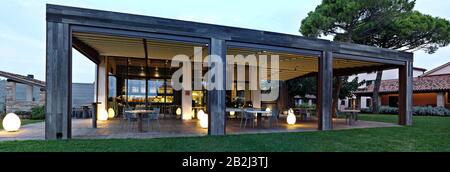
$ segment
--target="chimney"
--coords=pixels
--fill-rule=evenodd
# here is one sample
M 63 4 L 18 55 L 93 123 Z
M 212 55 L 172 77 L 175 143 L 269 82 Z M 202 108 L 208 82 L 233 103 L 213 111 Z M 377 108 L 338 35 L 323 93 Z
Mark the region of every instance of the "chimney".
M 32 79 L 34 79 L 34 75 L 30 74 L 29 75 L 28 73 L 27 78 Z

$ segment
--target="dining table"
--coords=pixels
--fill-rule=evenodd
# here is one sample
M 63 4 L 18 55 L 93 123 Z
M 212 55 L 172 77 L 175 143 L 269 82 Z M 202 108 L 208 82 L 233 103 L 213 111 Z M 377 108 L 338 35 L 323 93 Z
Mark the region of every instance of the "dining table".
M 262 119 L 263 115 L 269 116 L 273 113 L 270 111 L 261 110 L 253 109 L 248 109 L 244 111 L 247 113 L 251 113 L 256 114 L 257 118 L 257 127 L 259 128 L 263 128 Z
M 340 110 L 341 113 L 345 113 L 346 114 L 346 118 L 348 125 L 353 125 L 353 121 L 354 122 L 358 120 L 358 115 L 361 111 L 360 110 L 352 109 L 348 109 L 346 110 Z
M 240 108 L 226 108 L 226 112 L 231 113 L 229 112 L 234 112 L 235 113 L 234 116 L 231 116 L 231 114 L 230 114 L 230 118 L 236 118 L 237 117 L 237 113 L 241 113 L 241 115 L 243 111 L 244 113 L 244 109 Z
M 127 110 L 129 111 L 125 111 L 125 113 L 135 114 L 137 118 L 138 128 L 138 132 L 144 132 L 143 127 L 143 118 L 145 114 L 149 114 L 155 112 L 154 110 Z

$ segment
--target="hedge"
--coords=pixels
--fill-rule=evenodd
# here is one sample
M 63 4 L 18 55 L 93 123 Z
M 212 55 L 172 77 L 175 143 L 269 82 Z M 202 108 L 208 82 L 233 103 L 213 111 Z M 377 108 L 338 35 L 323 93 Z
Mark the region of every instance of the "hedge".
M 421 106 L 416 106 L 414 107 L 413 108 L 413 114 L 417 116 L 450 116 L 450 110 L 444 107 L 433 107 L 429 106 L 425 107 Z M 380 109 L 379 114 L 398 114 L 398 108 L 396 107 L 381 106 Z M 361 112 L 366 113 L 370 113 L 372 112 L 371 109 L 367 108 L 363 108 L 365 109 L 361 109 Z

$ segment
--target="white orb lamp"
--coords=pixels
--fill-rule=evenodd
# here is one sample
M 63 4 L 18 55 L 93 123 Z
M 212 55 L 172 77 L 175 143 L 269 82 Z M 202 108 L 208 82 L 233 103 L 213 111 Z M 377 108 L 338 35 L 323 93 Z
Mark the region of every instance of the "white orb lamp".
M 177 108 L 176 113 L 177 116 L 180 116 L 182 112 L 181 108 Z
M 230 116 L 234 117 L 235 115 L 235 111 L 230 111 L 229 114 L 230 112 Z
M 9 132 L 14 132 L 19 130 L 21 125 L 21 121 L 19 117 L 16 114 L 12 113 L 8 113 L 4 118 L 2 124 L 4 129 Z
M 201 128 L 205 129 L 208 128 L 208 114 L 203 114 L 204 118 L 203 116 L 201 120 L 200 119 L 200 124 Z
M 202 110 L 200 110 L 197 115 L 197 119 L 198 118 L 200 123 L 200 127 L 206 129 L 204 128 L 208 128 L 208 114 L 204 113 L 204 111 Z
M 108 118 L 110 118 L 110 119 L 115 117 L 115 112 L 113 108 L 109 108 L 108 111 Z
M 295 117 L 294 113 L 288 113 L 287 122 L 289 125 L 294 125 L 296 122 L 296 115 Z
M 203 112 L 205 111 L 201 110 L 197 112 L 197 119 L 201 120 L 201 119 L 205 113 Z
M 291 107 L 288 111 L 288 114 L 292 113 L 293 115 L 294 113 L 294 112 L 292 108 Z
M 101 109 L 103 110 L 100 110 L 97 118 L 99 121 L 106 121 L 108 118 L 108 113 L 105 109 Z
M 266 112 L 270 112 L 271 110 L 268 106 L 266 109 Z

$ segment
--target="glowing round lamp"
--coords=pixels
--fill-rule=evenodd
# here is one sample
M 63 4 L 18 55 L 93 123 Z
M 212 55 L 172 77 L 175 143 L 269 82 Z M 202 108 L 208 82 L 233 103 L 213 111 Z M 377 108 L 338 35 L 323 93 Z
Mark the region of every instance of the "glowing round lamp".
M 205 113 L 203 112 L 205 111 L 201 110 L 197 112 L 197 119 L 201 120 L 201 119 Z
M 199 117 L 200 127 L 205 129 L 208 128 L 208 114 L 204 113 L 199 116 L 197 117 Z
M 108 118 L 114 118 L 115 117 L 115 113 L 114 109 L 110 108 L 108 110 Z
M 97 118 L 99 121 L 106 121 L 108 118 L 108 112 L 105 110 L 100 110 L 100 111 Z
M 182 112 L 181 108 L 177 108 L 176 113 L 177 116 L 180 116 Z
M 230 112 L 230 116 L 234 116 L 235 115 L 235 111 L 230 111 L 229 114 Z
M 294 114 L 294 112 L 292 108 L 291 107 L 288 111 L 288 114 L 292 114 L 290 113 Z
M 14 132 L 19 130 L 21 125 L 21 121 L 19 117 L 16 114 L 12 113 L 8 113 L 4 118 L 2 124 L 4 129 L 9 132 Z
M 270 112 L 271 110 L 268 106 L 266 109 L 266 112 Z
M 290 125 L 294 125 L 296 122 L 296 115 L 295 117 L 294 113 L 289 113 L 287 119 L 287 123 Z

